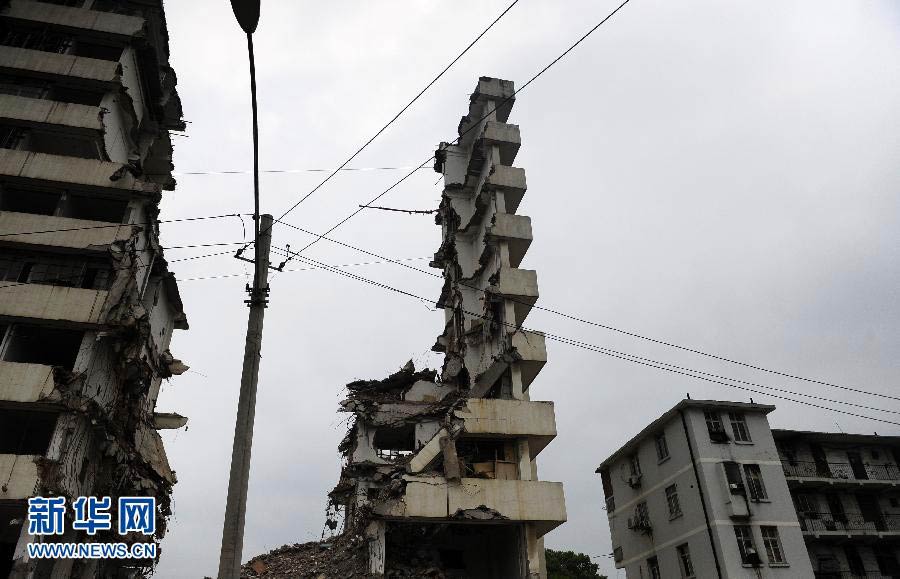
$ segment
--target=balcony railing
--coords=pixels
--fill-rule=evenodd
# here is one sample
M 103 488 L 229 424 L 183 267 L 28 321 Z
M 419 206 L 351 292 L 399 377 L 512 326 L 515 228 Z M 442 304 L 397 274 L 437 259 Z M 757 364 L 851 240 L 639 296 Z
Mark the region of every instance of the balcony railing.
M 784 474 L 788 477 L 811 478 L 826 478 L 846 480 L 876 480 L 887 481 L 900 480 L 900 468 L 893 464 L 871 464 L 861 465 L 854 468 L 850 463 L 802 461 L 782 461 Z
M 849 513 L 841 515 L 836 515 L 829 513 L 801 513 L 799 518 L 802 530 L 808 532 L 843 532 L 847 533 L 860 532 L 900 532 L 900 515 L 881 515 L 874 518 L 870 517 L 866 518 L 861 513 Z

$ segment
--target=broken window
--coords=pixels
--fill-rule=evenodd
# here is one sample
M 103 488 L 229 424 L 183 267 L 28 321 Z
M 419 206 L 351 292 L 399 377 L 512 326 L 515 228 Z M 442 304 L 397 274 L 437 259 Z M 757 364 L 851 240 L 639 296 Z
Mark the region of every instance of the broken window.
M 21 141 L 21 149 L 37 153 L 101 160 L 106 160 L 106 154 L 98 139 L 84 136 L 71 135 L 56 131 L 29 130 L 26 138 Z
M 82 342 L 83 332 L 38 326 L 14 325 L 9 328 L 1 359 L 8 362 L 29 363 L 58 366 L 71 370 L 74 366 Z
M 391 460 L 411 455 L 415 448 L 415 424 L 409 424 L 396 427 L 381 427 L 376 430 L 374 437 L 373 444 L 379 457 Z
M 0 94 L 4 94 L 16 96 L 21 96 L 30 98 L 41 99 L 45 97 L 49 91 L 49 83 L 41 80 L 5 75 L 0 75 Z
M 43 215 L 52 215 L 62 217 L 111 223 L 123 223 L 129 199 L 100 197 L 69 192 L 62 189 L 25 187 L 3 185 L 0 191 L 0 211 L 7 211 Z
M 512 442 L 480 439 L 462 439 L 456 441 L 456 449 L 462 468 L 462 478 L 483 478 L 507 480 L 518 480 L 518 471 Z
M 704 415 L 711 442 L 726 442 L 729 440 L 724 428 L 719 412 L 710 410 L 705 410 Z
M 93 260 L 67 256 L 56 256 L 23 252 L 8 251 L 0 253 L 0 281 L 12 281 L 20 283 L 30 283 L 78 288 L 104 290 L 109 288 L 111 269 L 101 260 Z
M 49 412 L 0 408 L 0 454 L 29 455 L 43 455 L 47 452 L 55 427 L 58 414 Z

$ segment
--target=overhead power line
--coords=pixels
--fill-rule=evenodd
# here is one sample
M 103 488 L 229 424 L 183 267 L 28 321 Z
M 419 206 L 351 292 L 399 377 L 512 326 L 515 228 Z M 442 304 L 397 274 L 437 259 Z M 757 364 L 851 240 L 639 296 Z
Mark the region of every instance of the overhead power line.
M 132 226 L 141 226 L 157 224 L 183 222 L 218 219 L 229 217 L 239 217 L 253 215 L 251 214 L 241 214 L 236 213 L 229 214 L 183 218 L 134 223 L 113 223 L 98 225 L 77 227 L 63 228 L 44 230 L 38 230 L 4 233 L 0 234 L 0 237 L 56 233 L 76 231 L 127 227 Z
M 633 363 L 701 380 L 820 409 L 889 424 L 900 426 L 900 422 L 879 418 L 830 407 L 769 392 L 759 388 L 789 393 L 795 396 L 806 397 L 846 405 L 860 407 L 857 404 L 817 397 L 813 395 L 721 377 L 712 374 L 618 351 L 559 335 L 530 329 L 506 322 L 491 320 L 513 329 L 540 334 L 555 341 Z M 296 256 L 303 262 L 352 279 L 428 303 L 432 301 L 413 293 L 342 270 L 328 264 L 303 256 Z M 465 313 L 476 317 L 485 318 L 483 314 L 465 310 Z M 756 388 L 738 385 L 740 384 L 753 384 Z M 883 410 L 870 407 L 864 407 L 873 410 Z
M 392 118 L 349 157 L 314 188 L 303 196 L 277 219 L 282 219 L 291 212 L 333 178 L 339 172 L 343 169 L 364 150 L 402 115 L 458 61 L 520 1 L 514 0 L 445 67 Z M 412 174 L 423 167 L 419 166 L 412 170 Z
M 631 0 L 625 0 L 559 55 L 551 61 L 511 94 L 500 102 L 467 129 L 449 142 L 458 143 L 460 139 L 471 131 L 479 127 L 482 122 L 511 100 L 566 56 L 601 26 L 610 19 Z M 373 204 L 406 180 L 417 171 L 430 163 L 434 158 L 433 154 L 414 169 L 406 174 L 383 191 L 367 202 L 365 206 L 369 206 Z M 327 230 L 323 235 L 327 235 L 343 225 L 362 211 L 364 206 L 362 204 L 361 206 Z M 318 242 L 322 238 L 317 238 L 298 251 L 298 255 Z M 306 198 L 305 197 L 279 217 L 277 221 L 281 220 Z
M 248 175 L 253 173 L 249 170 L 225 170 L 221 171 L 201 171 L 173 172 L 172 176 L 205 175 Z M 307 168 L 305 169 L 282 169 L 260 170 L 259 173 L 268 174 L 295 174 L 311 172 L 321 173 L 333 171 L 332 169 L 316 168 Z M 339 171 L 350 172 L 356 171 L 360 172 L 373 171 L 398 170 L 409 170 L 413 166 L 397 166 L 395 167 L 346 167 L 339 169 Z
M 553 308 L 524 302 L 513 297 L 506 297 L 512 301 L 526 305 L 535 309 L 563 317 L 575 321 L 655 343 L 702 355 L 714 359 L 719 360 L 789 378 L 860 394 L 900 401 L 900 397 L 837 384 L 825 381 L 767 368 L 755 364 L 747 363 L 647 336 L 605 324 L 592 321 L 580 316 L 569 314 Z M 356 251 L 418 272 L 433 277 L 443 279 L 442 275 L 415 266 L 410 264 L 401 262 L 380 254 L 305 229 L 280 220 L 281 224 L 304 233 Z M 458 282 L 463 286 L 486 294 L 484 289 L 462 282 Z M 292 252 L 288 252 L 292 255 L 298 255 Z M 278 267 L 285 265 L 286 261 Z

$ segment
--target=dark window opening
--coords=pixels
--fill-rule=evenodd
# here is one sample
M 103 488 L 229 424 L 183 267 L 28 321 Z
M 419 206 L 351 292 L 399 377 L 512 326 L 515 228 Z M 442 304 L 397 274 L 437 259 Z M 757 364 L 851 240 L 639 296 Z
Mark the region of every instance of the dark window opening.
M 721 419 L 721 415 L 716 411 L 706 410 L 704 413 L 705 420 L 711 442 L 728 442 L 729 438 L 725 430 Z
M 37 153 L 100 160 L 105 160 L 106 156 L 98 139 L 82 136 L 75 136 L 58 132 L 34 130 L 29 130 L 26 138 L 21 140 L 21 149 Z
M 111 276 L 110 268 L 104 265 L 101 260 L 88 260 L 76 257 L 64 257 L 16 251 L 0 251 L 0 281 L 14 281 L 20 283 L 30 283 L 78 288 L 103 290 L 108 289 Z
M 82 7 L 84 3 L 84 0 L 37 0 L 44 3 L 45 3 L 71 7 Z
M 12 569 L 12 564 L 15 547 L 19 539 L 24 522 L 27 516 L 27 506 L 23 503 L 13 502 L 0 503 L 0 577 L 8 577 Z
M 57 421 L 57 414 L 48 412 L 11 409 L 0 409 L 0 454 L 29 455 L 43 455 L 47 452 Z
M 51 90 L 48 98 L 55 101 L 92 106 L 99 106 L 103 98 L 103 93 L 63 86 L 54 86 Z
M 3 20 L 0 24 L 0 45 L 60 54 L 68 54 L 73 44 L 73 39 L 71 35 L 59 33 L 48 28 L 35 28 L 18 25 L 14 26 Z
M 16 325 L 11 327 L 2 360 L 9 362 L 29 363 L 58 366 L 71 370 L 74 366 L 82 342 L 83 332 L 35 326 Z
M 44 99 L 67 103 L 80 104 L 90 106 L 99 106 L 104 96 L 102 92 L 93 91 L 54 84 L 43 80 L 22 75 L 0 75 L 0 94 L 4 94 L 37 99 Z
M 476 439 L 461 439 L 456 441 L 457 455 L 459 459 L 463 477 L 514 480 L 518 479 L 518 468 L 513 456 L 508 447 L 509 443 L 504 441 Z
M 122 223 L 127 205 L 127 200 L 122 200 L 70 195 L 63 210 L 63 216 L 78 219 L 98 221 L 113 223 Z
M 393 459 L 405 456 L 411 455 L 415 448 L 415 425 L 411 424 L 397 427 L 382 427 L 377 429 L 374 436 L 373 444 L 379 457 L 389 459 Z
M 95 0 L 90 10 L 127 15 L 142 16 L 140 11 L 129 6 L 119 0 Z
M 9 149 L 17 149 L 27 133 L 24 128 L 8 125 L 0 125 L 0 148 Z
M 741 473 L 740 466 L 737 462 L 727 461 L 722 463 L 723 465 L 729 490 L 733 494 L 742 494 L 744 491 L 743 479 Z
M 107 45 L 83 41 L 77 41 L 72 52 L 77 56 L 109 61 L 118 61 L 121 57 L 124 48 L 120 46 Z
M 0 194 L 0 211 L 6 211 L 42 215 L 53 215 L 59 203 L 61 192 L 51 192 L 13 188 L 4 186 Z
M 461 549 L 439 549 L 439 555 L 442 567 L 446 569 L 465 569 L 464 554 Z
M 49 91 L 49 83 L 40 80 L 24 77 L 16 77 L 5 75 L 0 75 L 0 94 L 4 94 L 39 99 L 45 98 Z
M 888 547 L 878 546 L 873 548 L 879 572 L 882 576 L 895 577 L 900 576 L 900 565 L 892 549 Z

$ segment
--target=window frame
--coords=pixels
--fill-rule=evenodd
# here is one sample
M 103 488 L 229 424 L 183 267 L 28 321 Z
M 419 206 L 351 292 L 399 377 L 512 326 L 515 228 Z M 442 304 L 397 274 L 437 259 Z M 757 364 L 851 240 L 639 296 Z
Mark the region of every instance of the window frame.
M 755 463 L 743 464 L 745 483 L 749 497 L 752 501 L 759 502 L 764 502 L 769 501 L 769 498 L 763 477 L 760 465 Z
M 749 525 L 734 525 L 733 527 L 739 552 L 741 559 L 743 565 L 752 565 L 748 559 L 748 549 L 753 549 L 754 552 L 758 554 L 753 537 L 752 527 Z M 745 532 L 747 536 L 742 536 Z
M 648 574 L 650 579 L 661 579 L 661 573 L 657 556 L 653 555 L 647 559 Z
M 670 458 L 670 453 L 669 451 L 666 437 L 665 432 L 660 432 L 655 437 L 655 445 L 658 461 L 660 463 Z
M 771 525 L 762 525 L 760 530 L 764 548 L 766 552 L 767 558 L 770 566 L 787 566 L 788 562 L 786 556 L 777 526 Z M 775 554 L 779 555 L 780 558 L 776 560 Z M 770 536 L 766 535 L 770 532 Z
M 752 438 L 749 431 L 749 427 L 747 423 L 745 413 L 740 411 L 729 411 L 727 414 L 732 429 L 733 441 L 739 443 L 753 443 Z
M 681 508 L 677 488 L 677 484 L 674 483 L 666 487 L 664 491 L 666 499 L 666 502 L 669 514 L 669 520 L 672 520 L 682 516 L 683 512 Z
M 684 543 L 675 547 L 679 563 L 679 571 L 680 569 L 682 579 L 694 579 L 696 575 L 693 565 L 689 547 L 689 543 Z

